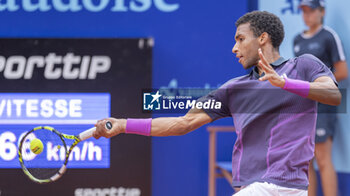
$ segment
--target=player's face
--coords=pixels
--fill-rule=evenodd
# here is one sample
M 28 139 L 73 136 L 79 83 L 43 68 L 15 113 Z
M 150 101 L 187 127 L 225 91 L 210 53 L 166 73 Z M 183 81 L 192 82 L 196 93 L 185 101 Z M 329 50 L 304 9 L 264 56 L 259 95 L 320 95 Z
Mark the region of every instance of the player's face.
M 253 32 L 250 28 L 250 24 L 249 23 L 245 23 L 238 26 L 236 31 L 235 38 L 236 43 L 232 49 L 232 51 L 240 61 L 238 62 L 242 64 L 244 69 L 250 68 L 251 67 L 255 65 L 257 65 L 259 59 L 258 50 L 260 46 L 258 41 L 258 37 L 255 36 Z
M 321 24 L 322 24 L 322 19 L 324 15 L 324 11 L 320 11 L 322 10 L 315 8 L 317 9 L 313 9 L 310 7 L 306 6 L 302 6 L 301 8 L 303 12 L 303 18 L 304 22 L 308 27 L 312 27 L 317 26 Z

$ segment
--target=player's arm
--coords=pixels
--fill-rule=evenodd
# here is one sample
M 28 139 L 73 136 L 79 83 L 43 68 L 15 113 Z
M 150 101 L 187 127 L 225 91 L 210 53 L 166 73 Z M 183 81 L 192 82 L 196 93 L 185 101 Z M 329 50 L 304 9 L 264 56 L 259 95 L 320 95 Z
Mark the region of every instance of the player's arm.
M 212 120 L 208 114 L 201 110 L 195 109 L 191 109 L 186 115 L 179 117 L 162 117 L 153 119 L 148 122 L 147 120 L 143 119 L 139 119 L 140 124 L 138 127 L 138 119 L 134 119 L 132 123 L 132 127 L 136 124 L 136 129 L 140 128 L 142 132 L 142 128 L 146 129 L 150 128 L 149 134 L 144 135 L 157 136 L 177 136 L 186 134 L 206 124 L 211 122 Z M 126 132 L 126 129 L 128 120 L 124 119 L 106 118 L 108 119 L 99 120 L 96 124 L 96 130 L 92 135 L 97 139 L 101 137 L 109 138 L 118 134 Z M 111 122 L 113 126 L 111 130 L 108 130 L 104 127 L 107 121 Z
M 310 82 L 310 87 L 309 92 L 307 98 L 317 101 L 324 104 L 333 105 L 339 105 L 341 102 L 341 94 L 339 90 L 332 79 L 327 76 L 323 76 L 318 78 L 313 82 Z
M 262 53 L 262 52 L 259 48 L 259 52 L 260 60 L 258 66 L 264 71 L 265 75 L 258 80 L 263 81 L 267 80 L 274 86 L 279 87 L 291 92 L 299 95 L 319 102 L 324 104 L 333 105 L 339 105 L 341 101 L 341 94 L 334 82 L 330 77 L 326 76 L 322 76 L 309 83 L 309 82 L 299 80 L 295 80 L 284 78 L 278 75 L 275 71 L 267 61 Z
M 338 62 L 334 63 L 334 69 L 335 69 L 334 73 L 333 73 L 335 77 L 338 82 L 347 78 L 348 76 L 348 70 L 346 61 L 336 61 Z
M 300 81 L 294 80 L 294 81 L 302 85 L 305 84 L 310 86 L 303 89 L 302 90 L 298 84 L 298 87 L 294 87 L 290 85 L 289 89 L 286 88 L 286 84 L 287 80 L 291 83 L 290 81 L 293 81 L 293 80 L 289 79 L 283 78 L 279 76 L 279 79 L 278 86 L 279 87 L 291 92 L 324 104 L 333 105 L 339 105 L 341 102 L 341 94 L 339 90 L 332 79 L 330 77 L 326 76 L 322 76 L 318 78 L 313 82 L 308 83 L 310 82 Z
M 185 116 L 177 117 L 166 117 L 153 119 L 152 122 L 151 136 L 177 136 L 186 134 L 194 130 L 195 130 L 204 125 L 211 122 L 212 120 L 208 115 L 208 114 L 201 110 L 195 109 L 191 109 Z

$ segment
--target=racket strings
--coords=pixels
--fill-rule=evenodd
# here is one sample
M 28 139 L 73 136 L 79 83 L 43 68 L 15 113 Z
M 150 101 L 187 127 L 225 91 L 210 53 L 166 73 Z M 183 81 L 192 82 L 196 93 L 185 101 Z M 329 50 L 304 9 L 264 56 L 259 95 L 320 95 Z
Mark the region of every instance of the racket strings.
M 66 156 L 66 146 L 61 137 L 56 133 L 52 131 L 45 129 L 38 129 L 27 135 L 24 139 L 22 143 L 21 153 L 22 157 L 22 167 L 24 166 L 29 173 L 29 177 L 33 177 L 40 180 L 50 179 L 53 176 L 57 174 L 64 163 Z M 43 151 L 38 154 L 33 153 L 30 147 L 31 141 L 35 138 L 40 140 L 43 145 Z

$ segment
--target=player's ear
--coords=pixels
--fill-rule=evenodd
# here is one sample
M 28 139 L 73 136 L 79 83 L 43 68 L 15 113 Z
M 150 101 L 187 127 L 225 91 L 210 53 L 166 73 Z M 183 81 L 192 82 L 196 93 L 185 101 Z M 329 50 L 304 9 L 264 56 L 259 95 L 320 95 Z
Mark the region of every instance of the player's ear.
M 268 33 L 264 32 L 259 36 L 258 40 L 260 44 L 261 45 L 262 45 L 266 44 L 269 38 Z
M 325 9 L 323 8 L 321 8 L 321 14 L 323 18 L 325 15 Z

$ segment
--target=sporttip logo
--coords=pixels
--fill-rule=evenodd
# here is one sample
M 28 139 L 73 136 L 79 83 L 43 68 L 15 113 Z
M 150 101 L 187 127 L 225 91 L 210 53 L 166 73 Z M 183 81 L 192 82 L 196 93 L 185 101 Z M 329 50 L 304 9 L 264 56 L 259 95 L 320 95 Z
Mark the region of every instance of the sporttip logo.
M 182 110 L 195 109 L 193 108 L 200 109 L 221 109 L 221 102 L 211 99 L 200 101 L 196 100 L 191 96 L 164 96 L 159 91 L 155 92 L 143 93 L 143 111 L 169 111 L 171 110 L 175 111 Z
M 26 56 L 10 56 L 8 57 L 0 56 L 0 72 L 3 72 L 4 78 L 7 79 L 31 79 L 36 71 L 36 69 L 44 69 L 44 76 L 46 79 L 53 80 L 59 79 L 61 78 L 69 80 L 78 79 L 87 79 L 91 80 L 96 79 L 97 73 L 105 73 L 109 71 L 111 66 L 111 58 L 108 56 L 84 56 L 76 55 L 73 53 L 67 53 L 65 56 L 57 55 L 54 53 L 50 53 L 46 56 L 41 56 L 41 55 L 25 57 Z

